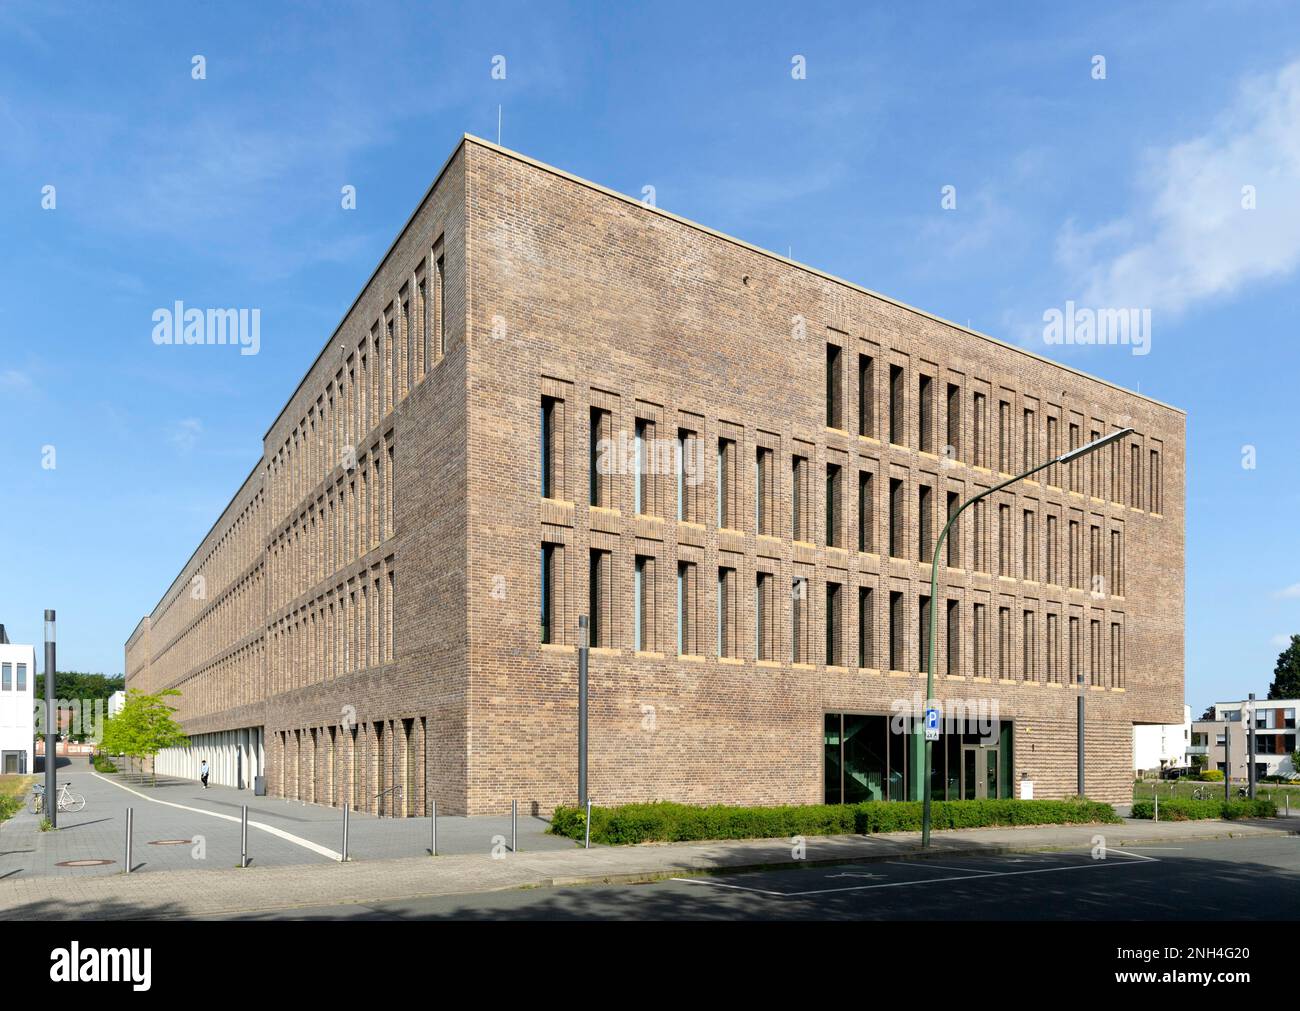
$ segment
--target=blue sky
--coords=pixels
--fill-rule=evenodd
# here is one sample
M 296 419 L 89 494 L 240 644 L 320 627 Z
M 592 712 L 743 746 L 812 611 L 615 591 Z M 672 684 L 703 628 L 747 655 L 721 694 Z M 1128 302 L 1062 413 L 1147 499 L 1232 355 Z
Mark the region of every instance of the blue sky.
M 1300 292 L 1300 13 L 1283 3 L 843 5 L 795 4 L 532 5 L 393 3 L 177 3 L 0 5 L 0 475 L 0 617 L 16 641 L 40 641 L 42 608 L 59 609 L 61 668 L 121 672 L 123 641 L 197 545 L 259 455 L 261 436 L 464 131 L 495 139 L 500 104 L 505 145 L 634 196 L 652 184 L 659 206 L 1188 410 L 1186 699 L 1194 706 L 1267 688 L 1282 636 L 1300 631 L 1297 456 Z M 262 309 L 262 351 L 158 347 L 150 340 L 153 310 L 175 302 Z M 1140 357 L 1123 347 L 1043 347 L 1042 312 L 1065 302 L 1152 308 L 1152 351 Z M 342 186 L 357 187 L 357 209 L 340 208 Z M 956 186 L 957 209 L 940 208 L 941 187 Z M 193 56 L 206 58 L 206 80 L 192 79 Z M 493 56 L 506 57 L 505 80 L 491 77 Z M 806 58 L 806 79 L 791 77 L 793 56 Z M 1241 207 L 1244 185 L 1255 186 L 1256 208 Z M 54 186 L 55 208 L 41 208 L 44 186 Z M 1105 56 L 1105 79 L 1093 79 L 1095 55 Z

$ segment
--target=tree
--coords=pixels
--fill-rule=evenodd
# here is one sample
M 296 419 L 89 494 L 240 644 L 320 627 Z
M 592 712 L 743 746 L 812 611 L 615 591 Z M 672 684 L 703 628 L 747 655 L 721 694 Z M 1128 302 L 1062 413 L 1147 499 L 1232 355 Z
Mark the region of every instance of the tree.
M 166 698 L 182 694 L 176 689 L 168 689 L 156 694 L 147 694 L 135 689 L 129 689 L 121 712 L 105 722 L 101 750 L 114 754 L 123 754 L 138 760 L 146 758 L 152 759 L 164 748 L 186 746 L 188 738 L 172 715 L 177 709 L 167 704 Z M 156 768 L 153 777 L 156 787 Z
M 97 673 L 58 671 L 55 676 L 55 699 L 72 705 L 75 716 L 69 728 L 69 738 L 76 740 L 85 740 L 93 731 L 97 714 L 106 712 L 109 699 L 114 692 L 124 688 L 124 679 L 122 675 L 108 676 Z M 43 701 L 45 697 L 45 674 L 37 673 L 34 679 L 35 698 Z M 71 732 L 75 726 L 76 732 Z
M 1289 645 L 1279 656 L 1274 672 L 1274 678 L 1269 690 L 1268 699 L 1291 699 L 1300 698 L 1300 634 L 1293 634 Z

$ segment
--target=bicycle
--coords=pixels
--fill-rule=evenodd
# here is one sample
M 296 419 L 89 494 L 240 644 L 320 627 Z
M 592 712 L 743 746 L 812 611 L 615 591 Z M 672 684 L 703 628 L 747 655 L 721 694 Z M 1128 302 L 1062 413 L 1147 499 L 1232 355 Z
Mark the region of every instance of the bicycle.
M 64 782 L 61 787 L 57 800 L 57 811 L 75 813 L 81 811 L 84 807 L 86 802 L 84 796 L 72 792 L 68 783 Z M 38 784 L 34 787 L 32 796 L 29 802 L 29 810 L 34 814 L 44 813 L 45 807 L 45 788 L 43 784 Z
M 1199 801 L 1209 799 L 1207 789 L 1203 787 L 1195 787 L 1192 792 L 1192 799 Z

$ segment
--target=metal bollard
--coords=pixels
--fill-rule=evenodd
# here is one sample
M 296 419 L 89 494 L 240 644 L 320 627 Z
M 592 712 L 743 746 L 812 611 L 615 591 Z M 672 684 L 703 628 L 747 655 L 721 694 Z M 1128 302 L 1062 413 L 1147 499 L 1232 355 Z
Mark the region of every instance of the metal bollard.
M 511 805 L 511 853 L 517 852 L 517 800 L 512 800 Z
M 347 862 L 349 858 L 348 854 L 349 840 L 349 816 L 350 808 L 348 804 L 345 804 L 343 810 L 343 839 L 341 857 L 341 862 Z
M 590 849 L 591 820 L 592 799 L 589 795 L 586 802 L 585 837 L 584 848 Z
M 437 856 L 437 827 L 436 800 L 430 800 L 431 818 L 431 856 Z
M 247 856 L 248 846 L 248 808 L 246 804 L 241 806 L 241 860 L 240 867 L 245 869 L 248 865 L 248 860 Z
M 133 808 L 129 807 L 126 810 L 126 828 L 125 851 L 125 873 L 130 874 L 132 869 Z

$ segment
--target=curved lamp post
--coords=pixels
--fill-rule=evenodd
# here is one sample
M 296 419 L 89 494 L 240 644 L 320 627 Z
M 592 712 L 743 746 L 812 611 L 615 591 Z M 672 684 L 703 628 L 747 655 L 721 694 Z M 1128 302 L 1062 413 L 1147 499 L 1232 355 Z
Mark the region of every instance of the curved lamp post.
M 931 586 L 927 649 L 927 682 L 926 705 L 928 709 L 933 701 L 935 618 L 937 608 L 937 589 L 940 554 L 951 528 L 961 514 L 974 503 L 989 496 L 1054 464 L 1066 464 L 1132 434 L 1133 428 L 1123 428 L 1049 460 L 992 487 L 966 500 L 949 517 L 936 543 L 932 561 Z M 933 741 L 926 740 L 924 749 L 923 808 L 922 847 L 928 847 L 930 843 L 931 819 Z

